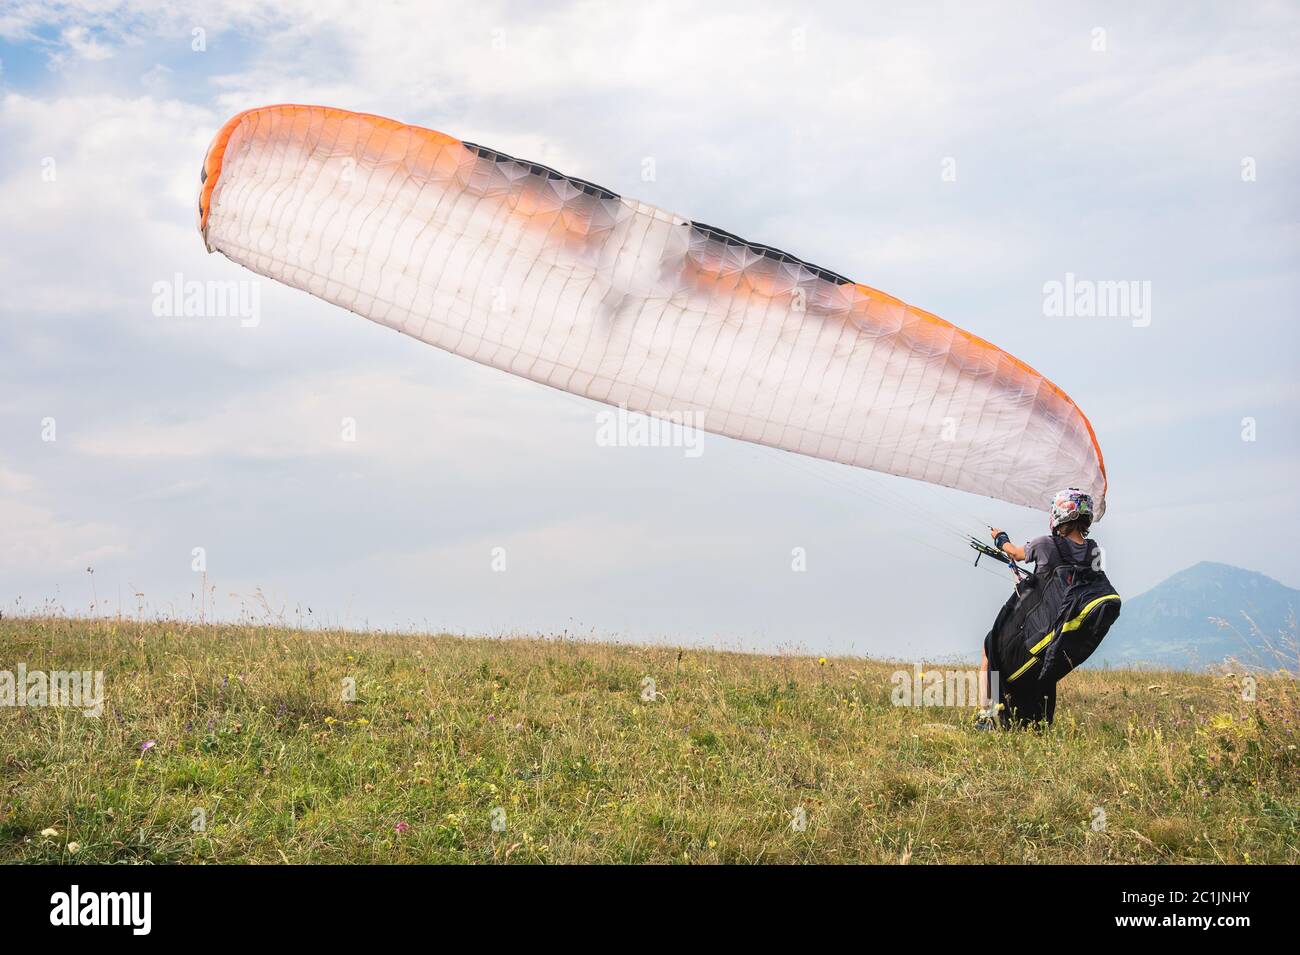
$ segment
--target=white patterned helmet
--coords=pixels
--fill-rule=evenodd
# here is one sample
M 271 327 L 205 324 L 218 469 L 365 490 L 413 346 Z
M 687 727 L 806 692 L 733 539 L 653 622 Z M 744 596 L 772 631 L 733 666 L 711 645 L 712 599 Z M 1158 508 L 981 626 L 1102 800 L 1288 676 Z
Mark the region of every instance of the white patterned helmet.
M 1051 508 L 1050 528 L 1054 533 L 1060 525 L 1080 519 L 1086 519 L 1090 525 L 1094 513 L 1092 497 L 1079 489 L 1071 487 L 1057 492 L 1054 496 Z

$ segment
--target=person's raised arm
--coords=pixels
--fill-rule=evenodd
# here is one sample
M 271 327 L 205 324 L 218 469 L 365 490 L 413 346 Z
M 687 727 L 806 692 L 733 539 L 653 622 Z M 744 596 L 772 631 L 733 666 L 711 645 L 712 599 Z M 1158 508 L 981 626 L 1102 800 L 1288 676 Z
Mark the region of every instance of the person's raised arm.
M 991 528 L 991 535 L 996 547 L 1013 560 L 1020 561 L 1025 561 L 1025 552 L 1024 548 L 1010 542 L 1009 535 L 997 528 Z

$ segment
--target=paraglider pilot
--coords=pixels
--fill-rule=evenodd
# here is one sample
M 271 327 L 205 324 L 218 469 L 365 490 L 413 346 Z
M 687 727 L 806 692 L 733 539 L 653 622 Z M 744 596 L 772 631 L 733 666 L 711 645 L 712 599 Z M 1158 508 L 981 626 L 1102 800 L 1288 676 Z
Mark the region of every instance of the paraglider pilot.
M 1057 681 L 1091 655 L 1119 613 L 1120 599 L 1103 572 L 1100 547 L 1088 537 L 1094 513 L 1092 497 L 1077 488 L 1068 488 L 1055 494 L 1051 505 L 1050 534 L 1032 539 L 1022 547 L 1011 542 L 1005 530 L 990 528 L 995 547 L 1012 560 L 1034 564 L 1034 574 L 1018 578 L 1016 590 L 1003 607 L 984 642 L 981 665 L 982 707 L 978 722 L 981 728 L 1021 726 L 1050 724 L 1054 719 Z

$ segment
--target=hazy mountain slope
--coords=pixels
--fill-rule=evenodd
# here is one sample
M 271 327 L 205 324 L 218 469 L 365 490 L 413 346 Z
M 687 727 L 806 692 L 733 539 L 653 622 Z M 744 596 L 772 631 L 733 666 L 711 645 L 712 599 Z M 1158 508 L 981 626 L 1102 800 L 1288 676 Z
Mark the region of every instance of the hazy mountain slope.
M 1300 612 L 1300 590 L 1292 589 L 1262 574 L 1219 563 L 1202 562 L 1173 575 L 1150 590 L 1125 601 L 1120 617 L 1090 663 L 1117 666 L 1153 665 L 1163 667 L 1198 669 L 1232 658 L 1254 666 L 1297 668 L 1295 619 Z

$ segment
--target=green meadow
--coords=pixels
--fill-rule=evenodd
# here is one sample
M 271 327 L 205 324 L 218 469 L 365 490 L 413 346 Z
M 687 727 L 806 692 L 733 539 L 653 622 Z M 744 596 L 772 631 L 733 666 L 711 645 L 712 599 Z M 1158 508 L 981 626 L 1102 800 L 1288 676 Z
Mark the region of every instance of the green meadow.
M 1061 683 L 1057 724 L 1047 732 L 977 733 L 969 707 L 895 706 L 893 674 L 913 664 L 532 639 L 476 639 L 228 625 L 41 617 L 0 619 L 0 671 L 104 671 L 103 712 L 96 718 L 69 706 L 0 707 L 0 860 L 13 863 L 1294 863 L 1300 861 L 1300 692 L 1284 674 L 1079 671 Z

